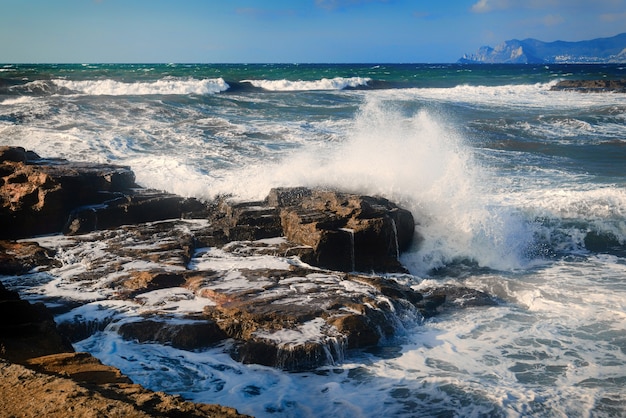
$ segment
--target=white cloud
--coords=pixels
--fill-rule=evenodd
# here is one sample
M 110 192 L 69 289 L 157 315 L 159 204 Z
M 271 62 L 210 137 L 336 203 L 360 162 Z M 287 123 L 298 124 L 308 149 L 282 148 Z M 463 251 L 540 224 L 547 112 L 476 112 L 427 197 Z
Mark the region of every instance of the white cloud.
M 555 26 L 560 24 L 564 22 L 565 20 L 561 15 L 557 14 L 550 14 L 552 15 L 547 15 L 543 17 L 542 22 L 545 26 Z
M 476 13 L 485 13 L 497 10 L 518 9 L 547 9 L 555 7 L 559 7 L 568 8 L 574 6 L 589 6 L 603 4 L 614 4 L 616 0 L 479 0 L 474 4 L 472 6 L 470 10 Z
M 511 5 L 509 0 L 480 0 L 472 6 L 471 10 L 476 13 L 486 13 L 494 10 L 503 9 L 508 9 Z
M 607 22 L 611 22 L 626 21 L 626 12 L 622 13 L 610 13 L 602 14 L 600 17 L 601 20 Z

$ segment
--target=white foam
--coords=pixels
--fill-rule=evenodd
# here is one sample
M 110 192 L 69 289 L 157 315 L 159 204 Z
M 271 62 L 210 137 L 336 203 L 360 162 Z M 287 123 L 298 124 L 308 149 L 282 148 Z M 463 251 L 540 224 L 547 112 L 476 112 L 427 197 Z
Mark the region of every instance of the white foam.
M 596 93 L 582 94 L 575 92 L 550 91 L 550 88 L 556 84 L 558 80 L 546 83 L 492 86 L 470 85 L 460 85 L 449 88 L 420 88 L 395 90 L 378 94 L 391 94 L 398 99 L 425 99 L 457 103 L 466 103 L 472 106 L 480 106 L 499 107 L 503 109 L 513 107 L 522 108 L 567 109 L 586 108 L 592 106 L 603 106 L 607 104 L 607 97 L 613 103 L 626 104 L 626 97 L 616 94 L 608 96 L 604 93 Z
M 230 87 L 222 78 L 212 79 L 187 79 L 166 78 L 155 81 L 149 82 L 142 82 L 126 83 L 108 79 L 102 80 L 87 80 L 81 81 L 56 79 L 52 81 L 57 85 L 79 93 L 93 95 L 109 95 L 114 96 L 137 95 L 183 95 L 194 94 L 201 95 L 218 93 L 226 90 Z
M 300 80 L 294 81 L 284 79 L 280 80 L 243 80 L 243 82 L 248 82 L 257 87 L 272 91 L 304 91 L 327 90 L 341 90 L 349 87 L 353 88 L 361 86 L 366 86 L 371 80 L 370 78 L 356 77 L 351 77 L 347 78 L 341 77 L 337 77 L 330 79 L 324 78 L 319 80 L 307 81 Z
M 282 345 L 291 345 L 295 346 L 299 345 L 303 345 L 308 342 L 316 342 L 323 341 L 326 337 L 328 333 L 326 330 L 328 326 L 325 319 L 320 318 L 317 318 L 303 323 L 296 329 L 283 329 L 272 332 L 262 331 L 257 331 L 253 333 L 254 336 L 276 342 Z
M 191 165 L 184 158 L 173 155 L 157 155 L 153 156 L 135 156 L 126 160 L 125 163 L 130 165 L 136 176 L 136 181 L 144 187 L 167 191 L 185 197 L 201 197 L 210 195 L 210 190 L 209 179 L 198 167 Z
M 233 193 L 244 199 L 262 199 L 272 186 L 325 186 L 384 196 L 395 201 L 413 212 L 419 225 L 417 230 L 426 238 L 420 248 L 402 259 L 414 273 L 419 273 L 458 258 L 472 258 L 484 265 L 505 269 L 518 268 L 523 261 L 522 255 L 532 239 L 532 231 L 514 210 L 491 200 L 491 188 L 497 189 L 498 180 L 481 168 L 460 134 L 444 122 L 445 117 L 422 109 L 407 115 L 401 108 L 369 94 L 342 144 L 316 144 L 293 154 L 276 164 L 266 163 L 249 166 L 236 173 L 228 174 L 212 184 L 212 192 Z
M 205 298 L 196 296 L 193 292 L 188 289 L 177 287 L 161 289 L 143 293 L 134 298 L 142 304 L 139 314 L 143 311 L 147 311 L 151 312 L 156 311 L 169 313 L 171 314 L 202 313 L 205 306 L 216 304 L 212 300 Z
M 13 97 L 7 98 L 1 101 L 0 102 L 0 106 L 14 106 L 20 104 L 29 104 L 36 100 L 35 99 L 31 97 L 27 96 L 19 96 L 17 97 Z
M 294 262 L 287 258 L 277 257 L 266 255 L 247 256 L 245 255 L 239 256 L 236 254 L 217 248 L 210 248 L 205 251 L 197 255 L 190 263 L 189 268 L 196 270 L 210 270 L 225 271 L 241 269 L 265 269 L 288 270 Z

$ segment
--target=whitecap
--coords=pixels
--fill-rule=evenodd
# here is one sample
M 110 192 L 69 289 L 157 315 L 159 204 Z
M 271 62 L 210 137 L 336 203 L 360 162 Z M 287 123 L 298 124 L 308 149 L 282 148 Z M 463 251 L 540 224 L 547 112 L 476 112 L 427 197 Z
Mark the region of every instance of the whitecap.
M 212 79 L 180 79 L 167 77 L 162 79 L 150 82 L 141 82 L 127 83 L 109 79 L 99 80 L 65 80 L 57 79 L 52 81 L 58 86 L 62 87 L 81 94 L 121 96 L 130 95 L 184 95 L 193 94 L 202 95 L 219 93 L 228 90 L 229 86 L 222 78 Z
M 341 90 L 349 87 L 354 88 L 364 86 L 372 80 L 370 78 L 356 77 L 344 78 L 343 76 L 330 79 L 324 78 L 319 80 L 307 81 L 298 80 L 294 81 L 284 79 L 278 80 L 243 80 L 243 82 L 248 82 L 257 87 L 272 91 L 304 91 L 327 90 Z

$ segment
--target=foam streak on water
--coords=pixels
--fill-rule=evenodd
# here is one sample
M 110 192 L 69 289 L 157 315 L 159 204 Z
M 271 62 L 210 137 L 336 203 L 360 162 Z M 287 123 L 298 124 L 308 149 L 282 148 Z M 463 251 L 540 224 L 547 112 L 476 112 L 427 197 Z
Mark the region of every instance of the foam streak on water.
M 386 197 L 413 211 L 422 240 L 400 257 L 413 274 L 394 277 L 420 291 L 445 284 L 468 286 L 497 296 L 499 306 L 454 310 L 422 323 L 406 324 L 398 339 L 372 349 L 348 352 L 343 362 L 308 373 L 289 374 L 273 369 L 235 363 L 222 346 L 190 353 L 161 345 L 123 341 L 114 332 L 114 321 L 142 314 L 139 306 L 107 301 L 106 282 L 72 282 L 101 250 L 96 243 L 72 250 L 63 238 L 42 238 L 42 244 L 60 248 L 63 265 L 51 276 L 43 273 L 1 279 L 35 301 L 55 296 L 89 302 L 76 313 L 105 330 L 75 345 L 124 370 L 135 382 L 204 402 L 220 402 L 257 417 L 318 416 L 356 417 L 477 416 L 613 417 L 626 415 L 626 172 L 626 95 L 549 91 L 555 80 L 571 77 L 590 78 L 625 77 L 620 66 L 421 66 L 417 65 L 273 66 L 100 66 L 5 67 L 1 77 L 15 77 L 0 85 L 0 145 L 20 145 L 46 156 L 131 165 L 142 185 L 207 199 L 223 194 L 249 200 L 263 199 L 274 186 L 322 186 Z M 263 265 L 286 269 L 295 260 L 267 257 L 243 259 L 209 248 L 198 251 L 191 267 L 230 271 L 222 286 L 240 286 L 236 269 Z M 163 303 L 173 310 L 201 310 L 204 301 L 176 288 L 171 294 L 149 293 L 145 307 Z M 306 329 L 315 334 L 316 322 Z

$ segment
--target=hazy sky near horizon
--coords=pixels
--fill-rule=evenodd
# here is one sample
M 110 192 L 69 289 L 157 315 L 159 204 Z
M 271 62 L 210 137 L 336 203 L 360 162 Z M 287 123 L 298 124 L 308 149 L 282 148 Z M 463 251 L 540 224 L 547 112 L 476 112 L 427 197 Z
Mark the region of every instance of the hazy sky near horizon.
M 422 62 L 436 63 L 454 62 L 464 54 L 474 52 L 482 45 L 494 46 L 506 40 L 532 38 L 548 41 L 574 41 L 612 36 L 626 31 L 626 0 L 53 0 L 0 0 L 0 63 L 132 63 L 182 62 L 205 63 L 338 63 L 342 62 L 383 63 Z

